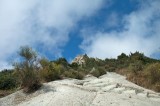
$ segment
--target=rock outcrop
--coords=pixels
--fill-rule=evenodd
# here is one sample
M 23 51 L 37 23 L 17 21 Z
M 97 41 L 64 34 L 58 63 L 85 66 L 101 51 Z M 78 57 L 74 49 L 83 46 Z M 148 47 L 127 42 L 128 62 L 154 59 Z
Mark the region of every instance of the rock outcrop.
M 72 62 L 73 63 L 77 63 L 79 65 L 84 65 L 86 63 L 86 59 L 90 58 L 85 54 L 86 55 L 78 55 L 77 58 L 76 56 Z

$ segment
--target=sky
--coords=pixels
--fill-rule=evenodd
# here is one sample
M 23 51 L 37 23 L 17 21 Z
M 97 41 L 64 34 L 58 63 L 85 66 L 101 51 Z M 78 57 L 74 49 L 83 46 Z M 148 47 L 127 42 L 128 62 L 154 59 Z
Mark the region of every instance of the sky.
M 17 52 L 21 46 L 25 46 L 27 45 L 31 47 L 39 53 L 40 55 L 52 60 L 56 59 L 60 57 L 65 57 L 69 61 L 79 54 L 86 54 L 91 57 L 97 57 L 102 59 L 109 58 L 115 58 L 123 52 L 127 54 L 138 51 L 145 54 L 147 56 L 158 59 L 160 58 L 160 4 L 160 0 L 22 0 L 0 0 L 0 69 L 11 68 L 13 62 L 19 59 Z

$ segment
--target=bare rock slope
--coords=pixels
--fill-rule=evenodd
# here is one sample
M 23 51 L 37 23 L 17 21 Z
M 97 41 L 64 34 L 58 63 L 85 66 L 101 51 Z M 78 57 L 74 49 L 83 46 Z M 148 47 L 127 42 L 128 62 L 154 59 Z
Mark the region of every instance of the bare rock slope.
M 159 106 L 160 104 L 160 94 L 143 88 L 136 85 L 126 80 L 127 79 L 123 76 L 119 75 L 115 73 L 106 73 L 108 74 L 102 76 L 98 78 L 91 76 L 87 76 L 84 80 L 68 79 L 58 81 L 54 81 L 49 83 L 45 83 L 40 90 L 39 90 L 32 94 L 25 94 L 21 91 L 19 91 L 6 97 L 0 99 L 0 106 Z

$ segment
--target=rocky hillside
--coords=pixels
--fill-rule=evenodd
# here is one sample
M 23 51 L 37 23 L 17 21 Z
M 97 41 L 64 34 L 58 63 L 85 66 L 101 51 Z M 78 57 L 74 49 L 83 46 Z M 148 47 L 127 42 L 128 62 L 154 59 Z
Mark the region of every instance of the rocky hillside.
M 6 97 L 0 99 L 0 106 L 53 106 L 159 106 L 160 102 L 160 94 L 146 89 L 136 85 L 126 80 L 127 79 L 123 76 L 119 75 L 115 73 L 108 73 L 98 78 L 95 77 L 90 75 L 86 76 L 84 80 L 68 79 L 67 79 L 45 83 L 43 85 L 39 90 L 31 94 L 26 94 L 21 91 L 19 91 Z
M 160 92 L 160 60 L 153 59 L 148 57 L 143 54 L 138 52 L 132 53 L 129 55 L 127 55 L 123 53 L 120 55 L 115 59 L 107 59 L 109 58 L 103 59 L 105 60 L 89 57 L 85 54 L 86 55 L 81 55 L 75 58 L 72 63 L 68 63 L 66 59 L 64 58 L 60 58 L 56 60 L 51 61 L 47 59 L 43 58 L 39 59 L 35 52 L 31 48 L 27 47 L 22 47 L 19 53 L 22 59 L 21 61 L 15 64 L 14 69 L 10 70 L 4 70 L 0 72 L 0 96 L 3 97 L 7 95 L 20 89 L 22 89 L 26 93 L 31 93 L 38 90 L 41 87 L 42 83 L 53 82 L 51 81 L 62 80 L 68 78 L 83 80 L 87 75 L 91 75 L 97 78 L 101 76 L 106 74 L 106 72 L 113 72 L 126 76 L 127 80 L 128 80 L 138 85 L 148 89 L 153 90 L 156 92 Z

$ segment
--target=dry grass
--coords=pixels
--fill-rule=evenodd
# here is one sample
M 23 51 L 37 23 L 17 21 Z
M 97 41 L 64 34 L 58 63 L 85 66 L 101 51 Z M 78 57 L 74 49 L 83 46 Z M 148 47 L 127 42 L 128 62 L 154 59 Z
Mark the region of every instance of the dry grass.
M 1 98 L 13 93 L 15 91 L 9 90 L 0 90 L 0 98 Z
M 117 73 L 122 75 L 125 76 L 126 76 L 127 80 L 128 80 L 138 85 L 146 88 L 149 89 L 153 90 L 157 92 L 160 92 L 160 82 L 159 77 L 160 79 L 159 69 L 160 71 L 160 66 L 159 66 L 160 64 L 155 63 L 153 64 L 152 64 L 148 66 L 146 66 L 146 68 L 142 71 L 137 72 L 136 74 L 126 68 L 127 69 L 123 69 L 116 71 Z

